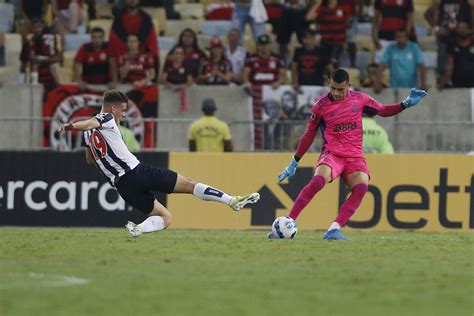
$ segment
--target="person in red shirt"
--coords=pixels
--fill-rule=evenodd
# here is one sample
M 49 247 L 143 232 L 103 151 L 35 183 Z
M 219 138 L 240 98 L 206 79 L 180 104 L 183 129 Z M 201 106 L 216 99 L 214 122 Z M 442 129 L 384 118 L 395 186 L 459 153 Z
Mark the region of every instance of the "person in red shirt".
M 318 24 L 319 32 L 321 35 L 321 45 L 327 56 L 330 56 L 333 68 L 337 68 L 346 44 L 347 35 L 348 17 L 347 17 L 343 7 L 339 5 L 337 0 L 324 0 L 321 2 L 318 1 L 307 13 L 306 18 L 309 21 L 314 21 Z
M 197 78 L 200 72 L 202 64 L 207 58 L 207 57 L 204 51 L 200 49 L 196 32 L 192 29 L 186 28 L 180 34 L 178 42 L 175 47 L 171 49 L 168 56 L 172 55 L 176 47 L 182 47 L 184 50 L 185 58 L 184 62 L 190 67 L 191 72 L 194 78 Z
M 118 63 L 120 76 L 123 83 L 131 83 L 137 88 L 145 86 L 155 77 L 155 66 L 153 57 L 148 53 L 140 53 L 139 48 L 139 41 L 138 36 L 134 34 L 129 34 L 127 40 L 128 53 L 118 57 Z
M 246 90 L 250 89 L 252 85 L 271 85 L 275 89 L 286 82 L 286 74 L 287 70 L 282 59 L 271 51 L 271 40 L 269 35 L 261 35 L 257 40 L 257 52 L 247 56 L 243 72 L 243 79 Z
M 80 89 L 83 90 L 87 88 L 87 84 L 107 84 L 110 82 L 109 65 L 109 59 L 107 53 L 107 44 L 104 40 L 105 34 L 103 28 L 93 28 L 91 31 L 91 42 L 82 45 L 79 50 L 75 58 L 74 65 L 74 77 L 77 84 Z
M 21 72 L 25 73 L 27 65 L 30 64 L 31 76 L 31 83 L 35 84 L 40 83 L 44 84 L 48 88 L 58 83 L 58 79 L 53 67 L 54 64 L 60 62 L 62 58 L 59 50 L 55 35 L 51 33 L 42 19 L 35 19 L 32 21 L 33 25 L 33 34 L 24 45 L 20 57 L 22 64 Z
M 168 58 L 164 66 L 164 67 L 161 79 L 163 84 L 168 88 L 173 90 L 178 91 L 184 87 L 192 85 L 194 82 L 191 69 L 188 66 L 185 61 L 185 55 L 183 47 L 178 46 L 174 48 L 173 53 Z
M 232 65 L 230 61 L 224 56 L 224 50 L 222 42 L 218 37 L 211 39 L 210 44 L 210 58 L 204 62 L 200 76 L 198 78 L 198 83 L 210 85 L 224 85 L 229 84 L 232 79 L 233 75 L 232 70 Z
M 110 62 L 112 80 L 117 81 L 118 76 L 117 65 L 117 58 L 127 52 L 127 38 L 129 34 L 135 34 L 138 36 L 139 44 L 139 51 L 151 54 L 154 60 L 155 70 L 155 74 L 159 74 L 159 49 L 156 32 L 155 31 L 152 18 L 145 12 L 139 8 L 139 0 L 125 0 L 125 8 L 116 15 L 110 33 L 108 51 L 111 57 Z

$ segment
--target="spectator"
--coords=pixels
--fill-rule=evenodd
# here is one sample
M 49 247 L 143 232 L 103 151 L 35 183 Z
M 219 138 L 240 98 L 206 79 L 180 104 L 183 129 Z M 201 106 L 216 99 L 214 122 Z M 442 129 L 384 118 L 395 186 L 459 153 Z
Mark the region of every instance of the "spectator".
M 379 69 L 379 74 L 377 84 L 374 91 L 378 92 L 382 90 L 381 78 L 383 78 L 383 71 L 388 67 L 390 71 L 390 88 L 409 88 L 418 87 L 423 90 L 426 90 L 426 71 L 423 54 L 418 44 L 410 41 L 408 41 L 408 35 L 406 29 L 401 29 L 396 32 L 396 43 L 389 45 L 384 52 Z M 419 83 L 417 74 L 419 71 Z
M 371 63 L 367 66 L 364 78 L 364 79 L 361 83 L 363 88 L 364 87 L 369 88 L 373 88 L 378 91 L 380 91 L 380 90 L 388 87 L 385 77 L 382 72 L 382 77 L 379 81 L 379 65 L 375 63 Z M 377 87 L 378 81 L 381 85 L 380 89 Z
M 25 74 L 27 66 L 30 65 L 31 77 L 31 83 L 34 84 L 42 83 L 47 89 L 57 84 L 58 80 L 53 65 L 61 61 L 61 56 L 56 39 L 56 36 L 50 32 L 45 23 L 42 19 L 35 19 L 32 21 L 33 25 L 33 36 L 28 41 L 24 43 L 20 56 L 21 64 L 20 82 L 24 83 L 26 78 Z
M 155 77 L 155 66 L 153 57 L 148 53 L 140 53 L 139 46 L 139 36 L 134 34 L 129 34 L 127 40 L 128 50 L 126 54 L 119 56 L 118 61 L 119 71 L 122 83 L 131 83 L 137 88 L 149 85 L 150 81 Z
M 465 88 L 474 88 L 474 36 L 467 22 L 459 22 L 457 26 L 455 39 L 452 44 L 448 48 L 448 53 L 446 74 L 442 79 L 440 83 L 440 88 L 450 87 L 450 86 L 458 88 L 464 87 Z
M 48 0 L 18 0 L 18 6 L 20 18 L 18 22 L 18 28 L 19 26 L 18 32 L 21 34 L 24 41 L 26 40 L 27 35 L 32 33 L 32 19 L 44 19 L 48 5 Z
M 437 62 L 437 72 L 439 78 L 445 77 L 446 72 L 448 48 L 449 44 L 456 35 L 456 28 L 459 20 L 466 20 L 465 13 L 470 13 L 471 9 L 467 1 L 466 2 L 457 0 L 435 0 L 430 8 L 425 13 L 425 18 L 432 28 L 432 30 L 436 37 L 438 49 Z
M 328 71 L 329 56 L 323 52 L 317 44 L 317 40 L 315 31 L 309 29 L 305 31 L 303 38 L 303 46 L 296 48 L 293 59 L 292 68 L 292 84 L 295 89 L 298 90 L 300 86 L 325 86 L 325 75 Z
M 222 42 L 219 38 L 215 37 L 210 42 L 210 57 L 203 65 L 201 73 L 198 78 L 198 83 L 210 85 L 226 85 L 230 83 L 232 79 L 232 66 L 230 62 L 224 55 L 224 51 Z
M 417 41 L 414 29 L 414 9 L 413 0 L 387 1 L 379 0 L 375 0 L 374 7 L 374 19 L 372 25 L 372 39 L 376 50 L 375 55 L 375 62 L 379 63 L 382 57 L 384 51 L 387 46 L 395 41 L 395 35 L 396 31 L 402 28 L 406 30 L 410 40 L 415 42 Z
M 134 34 L 138 35 L 139 43 L 139 51 L 150 54 L 154 60 L 155 74 L 159 74 L 159 50 L 157 38 L 152 19 L 149 14 L 148 14 L 139 8 L 139 0 L 125 0 L 125 8 L 118 12 L 113 22 L 109 40 L 109 49 L 111 72 L 112 80 L 116 82 L 118 77 L 117 64 L 117 58 L 127 52 L 127 39 L 129 34 Z
M 74 77 L 79 89 L 84 90 L 87 88 L 87 84 L 106 84 L 110 83 L 109 62 L 109 58 L 107 54 L 107 44 L 105 41 L 105 34 L 103 28 L 93 28 L 91 31 L 91 42 L 82 45 L 79 50 L 75 58 L 74 65 Z
M 78 33 L 81 29 L 81 33 L 85 33 L 85 26 L 87 18 L 87 14 L 83 7 L 82 0 L 51 0 L 51 5 L 52 11 L 54 18 L 54 27 L 63 39 L 64 35 L 72 33 Z
M 234 28 L 229 31 L 228 36 L 228 44 L 224 50 L 226 58 L 231 61 L 233 74 L 232 81 L 239 84 L 242 83 L 242 73 L 245 62 L 247 51 L 244 47 L 239 44 L 240 40 L 240 30 Z
M 188 131 L 189 149 L 192 152 L 232 152 L 233 150 L 232 138 L 229 127 L 225 122 L 218 119 L 215 114 L 217 108 L 213 99 L 205 99 L 202 103 L 202 109 L 204 116 L 192 123 Z
M 357 67 L 356 63 L 356 59 L 357 49 L 356 41 L 358 30 L 358 7 L 359 1 L 353 0 L 338 0 L 339 5 L 343 8 L 344 14 L 347 18 L 347 29 L 346 33 L 347 37 L 346 44 L 347 42 L 347 50 L 349 57 L 350 63 L 350 67 Z
M 139 152 L 141 148 L 140 144 L 137 140 L 132 130 L 126 127 L 119 123 L 118 127 L 123 140 L 125 144 L 129 151 L 134 152 Z
M 325 55 L 326 54 L 330 57 L 330 61 L 334 68 L 337 68 L 346 43 L 348 18 L 344 13 L 343 7 L 338 4 L 337 0 L 323 0 L 322 2 L 318 1 L 309 9 L 306 18 L 309 21 L 316 21 L 321 35 L 321 45 Z
M 234 0 L 235 7 L 233 8 L 232 23 L 233 28 L 237 28 L 240 32 L 240 42 L 242 42 L 243 36 L 245 33 L 245 27 L 247 23 L 251 26 L 252 32 L 254 40 L 258 39 L 262 35 L 266 34 L 265 22 L 257 21 L 251 16 L 250 11 L 252 1 L 256 0 Z
M 189 68 L 193 77 L 196 78 L 198 76 L 203 62 L 207 57 L 205 53 L 199 47 L 197 36 L 196 32 L 189 28 L 185 28 L 180 34 L 178 42 L 176 46 L 172 48 L 168 56 L 170 56 L 178 46 L 184 49 L 184 61 Z
M 270 44 L 271 46 L 271 40 L 269 35 L 261 35 L 257 40 L 257 52 L 252 54 L 248 55 L 243 72 L 243 80 L 246 90 L 250 91 L 251 85 L 271 85 L 275 89 L 286 82 L 286 74 L 287 70 L 282 59 L 271 51 Z
M 191 70 L 185 63 L 184 49 L 179 46 L 174 48 L 174 50 L 170 57 L 166 60 L 162 75 L 162 83 L 168 88 L 173 90 L 178 91 L 187 86 L 193 85 L 194 81 Z
M 276 23 L 276 40 L 279 45 L 279 54 L 286 62 L 288 51 L 288 44 L 289 44 L 293 33 L 296 33 L 299 43 L 302 44 L 304 30 L 307 28 L 307 22 L 305 19 L 307 8 L 307 1 L 303 0 L 286 0 L 283 2 L 282 15 Z
M 393 146 L 390 141 L 387 133 L 383 127 L 378 124 L 372 116 L 363 113 L 362 126 L 363 124 L 363 149 L 365 153 L 388 154 L 394 154 Z
M 5 66 L 5 34 L 3 30 L 1 28 L 0 30 L 0 66 Z

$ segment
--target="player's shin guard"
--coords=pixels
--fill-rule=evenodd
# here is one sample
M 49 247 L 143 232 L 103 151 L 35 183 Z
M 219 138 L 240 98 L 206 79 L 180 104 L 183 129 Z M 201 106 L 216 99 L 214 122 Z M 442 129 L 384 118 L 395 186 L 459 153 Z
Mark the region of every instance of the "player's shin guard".
M 199 183 L 197 183 L 194 188 L 193 193 L 193 195 L 203 200 L 214 201 L 229 204 L 232 198 L 232 197 L 227 194 L 226 193 L 205 184 Z
M 318 192 L 323 188 L 325 184 L 325 180 L 323 176 L 318 175 L 313 177 L 309 183 L 305 186 L 298 196 L 291 210 L 289 215 L 292 219 L 296 220 L 296 219 L 302 211 L 312 199 L 316 194 Z
M 364 196 L 368 190 L 368 185 L 366 184 L 360 183 L 355 185 L 352 189 L 352 193 L 343 204 L 341 207 L 339 214 L 335 220 L 342 228 L 346 223 L 355 212 L 360 205 Z

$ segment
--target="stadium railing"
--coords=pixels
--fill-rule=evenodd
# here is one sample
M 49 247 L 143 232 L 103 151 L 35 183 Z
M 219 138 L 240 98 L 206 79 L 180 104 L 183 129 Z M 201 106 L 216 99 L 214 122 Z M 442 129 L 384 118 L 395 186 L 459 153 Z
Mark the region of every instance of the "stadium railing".
M 468 121 L 395 121 L 391 127 L 393 136 L 391 140 L 396 152 L 403 153 L 427 152 L 432 153 L 466 153 L 474 151 L 474 122 Z M 254 151 L 256 141 L 261 141 L 261 150 L 276 151 L 294 151 L 301 136 L 306 127 L 306 121 L 248 121 L 234 121 L 228 122 L 231 130 L 236 151 Z M 63 145 L 43 146 L 44 137 L 50 140 L 52 134 L 45 132 L 43 125 L 52 121 L 52 117 L 41 117 L 12 116 L 8 117 L 0 117 L 0 134 L 6 137 L 0 137 L 0 150 L 78 150 L 83 146 L 81 134 L 68 134 L 56 135 Z M 139 139 L 143 139 L 145 122 L 155 123 L 148 126 L 149 133 L 155 135 L 157 142 L 157 147 L 144 149 L 144 151 L 188 151 L 188 128 L 195 119 L 191 118 L 140 118 L 133 121 L 125 120 L 125 125 L 135 126 L 135 132 Z M 322 138 L 318 135 L 310 151 L 317 151 L 322 148 Z M 12 138 L 12 132 L 21 129 L 21 136 Z

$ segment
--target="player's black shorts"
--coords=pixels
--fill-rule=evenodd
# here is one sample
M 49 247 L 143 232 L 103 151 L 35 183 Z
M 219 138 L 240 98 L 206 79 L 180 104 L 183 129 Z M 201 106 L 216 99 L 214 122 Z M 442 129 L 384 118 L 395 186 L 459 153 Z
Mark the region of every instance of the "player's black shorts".
M 121 177 L 116 185 L 116 187 L 121 197 L 127 202 L 145 214 L 149 214 L 153 209 L 155 197 L 152 191 L 158 191 L 166 193 L 172 193 L 176 184 L 177 178 L 177 173 L 171 170 L 141 163 L 132 170 Z

